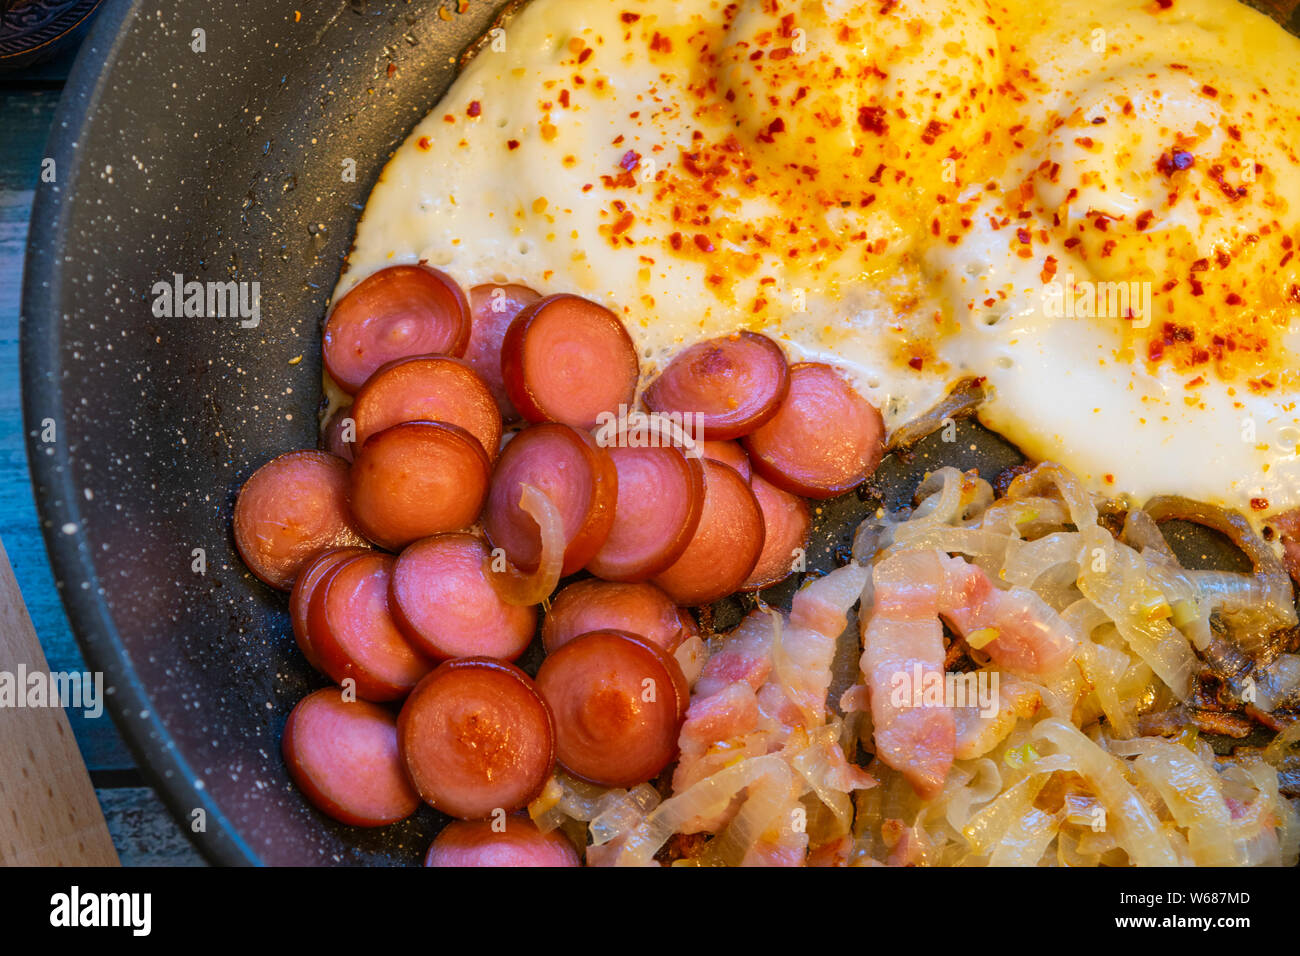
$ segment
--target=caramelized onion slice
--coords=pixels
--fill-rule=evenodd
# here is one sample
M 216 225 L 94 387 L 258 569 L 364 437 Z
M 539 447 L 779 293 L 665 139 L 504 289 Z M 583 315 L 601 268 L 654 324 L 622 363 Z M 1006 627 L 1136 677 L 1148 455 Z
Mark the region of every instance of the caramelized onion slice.
M 545 493 L 531 484 L 522 483 L 519 507 L 532 517 L 539 527 L 541 542 L 541 554 L 538 567 L 533 573 L 525 573 L 513 566 L 505 556 L 494 552 L 485 559 L 486 573 L 500 597 L 508 604 L 522 606 L 544 603 L 554 591 L 559 582 L 566 546 L 566 540 L 562 517 L 558 509 Z M 506 566 L 504 571 L 497 568 L 503 560 Z

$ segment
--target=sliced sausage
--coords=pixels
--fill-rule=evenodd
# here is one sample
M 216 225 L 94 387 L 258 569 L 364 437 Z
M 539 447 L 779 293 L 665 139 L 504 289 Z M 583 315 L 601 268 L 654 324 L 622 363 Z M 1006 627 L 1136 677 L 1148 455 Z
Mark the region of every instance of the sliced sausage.
M 409 775 L 423 799 L 438 810 L 462 819 L 483 819 L 499 809 L 508 812 L 523 807 L 540 793 L 553 771 L 555 759 L 555 730 L 550 708 L 526 674 L 509 663 L 481 658 L 465 658 L 444 662 L 418 685 L 404 704 L 398 719 L 399 743 Z
M 773 418 L 742 440 L 756 472 L 784 490 L 809 498 L 826 499 L 848 491 L 869 477 L 880 463 L 884 448 L 884 427 L 881 412 L 865 400 L 833 367 L 819 363 L 801 363 L 790 367 L 790 390 Z
M 311 600 L 319 583 L 329 571 L 345 560 L 366 553 L 367 549 L 350 547 L 329 550 L 317 556 L 299 574 L 290 593 L 289 608 L 292 632 L 301 651 L 311 665 L 318 670 L 324 671 L 311 641 L 308 623 L 308 613 Z
M 308 609 L 307 624 L 311 647 L 315 650 L 322 671 L 338 684 L 353 679 L 357 696 L 370 701 L 388 701 L 404 697 L 431 668 L 433 663 L 411 646 L 398 628 L 389 610 L 389 593 L 394 557 L 376 551 L 345 559 L 325 572 L 317 585 Z
M 683 640 L 697 633 L 696 625 L 688 612 L 677 607 L 661 589 L 647 582 L 633 583 L 608 582 L 595 579 L 585 579 L 568 585 L 556 595 L 543 621 L 542 636 L 546 651 L 550 653 L 579 635 L 596 630 L 619 630 L 637 635 L 671 653 Z
M 632 635 L 616 631 L 596 631 L 577 637 L 547 656 L 537 674 L 537 687 L 555 714 L 557 760 L 569 772 L 590 782 L 613 787 L 630 787 L 654 778 L 676 756 L 678 733 L 689 693 L 677 662 L 657 646 Z
M 785 353 L 775 341 L 759 333 L 743 331 L 731 335 L 699 342 L 680 352 L 647 388 L 643 396 L 646 406 L 655 412 L 699 415 L 704 439 L 711 440 L 731 439 L 747 434 L 772 418 L 788 390 L 789 376 Z
M 526 286 L 515 284 L 485 284 L 472 288 L 469 295 L 472 317 L 471 337 L 464 357 L 490 388 L 504 420 L 509 424 L 519 420 L 520 414 L 508 397 L 502 372 L 501 353 L 505 334 L 518 313 L 541 298 L 540 294 Z
M 441 830 L 430 847 L 425 859 L 426 867 L 575 867 L 580 865 L 580 859 L 572 843 L 559 829 L 544 834 L 525 814 L 512 814 L 504 818 L 503 828 L 499 833 L 495 821 L 453 821 Z
M 490 555 L 483 541 L 472 534 L 448 533 L 423 539 L 408 546 L 397 559 L 391 582 L 391 609 L 400 628 L 420 651 L 437 660 L 476 655 L 514 661 L 527 647 L 536 632 L 537 614 L 535 606 L 513 606 L 503 601 L 488 579 L 484 566 Z
M 751 488 L 763 514 L 764 528 L 764 540 L 763 547 L 755 567 L 742 586 L 741 590 L 755 590 L 767 587 L 785 578 L 792 573 L 798 552 L 806 551 L 809 532 L 811 528 L 811 510 L 806 500 L 779 489 L 756 474 L 751 481 Z
M 317 554 L 329 548 L 365 545 L 362 533 L 349 510 L 347 496 L 349 469 L 347 463 L 335 455 L 318 451 L 296 451 L 279 456 L 258 469 L 242 486 L 233 509 L 233 534 L 239 554 L 251 572 L 267 584 L 282 591 L 290 590 L 300 570 Z
M 636 581 L 647 580 L 672 565 L 685 549 L 698 524 L 704 497 L 703 468 L 700 459 L 687 457 L 680 449 L 673 447 L 613 447 L 607 450 L 617 472 L 617 494 L 614 519 L 604 543 L 586 566 L 595 576 L 614 581 Z
M 371 436 L 359 450 L 352 468 L 349 501 L 357 524 L 372 542 L 395 551 L 416 540 L 433 534 L 466 528 L 476 521 L 485 500 L 491 473 L 491 464 L 479 441 L 460 427 L 446 423 L 410 422 L 397 425 Z
M 355 423 L 351 416 L 351 405 L 342 407 L 332 413 L 322 428 L 321 439 L 323 450 L 340 457 L 350 463 L 353 459 L 353 447 L 355 443 Z
M 568 293 L 544 297 L 523 310 L 510 325 L 502 344 L 502 370 L 508 396 L 523 417 L 533 422 L 554 421 L 585 429 L 593 429 L 602 413 L 616 414 L 620 406 L 632 407 L 640 367 L 633 341 L 616 315 L 598 304 Z
M 334 819 L 353 826 L 374 827 L 395 823 L 413 814 L 419 806 L 419 797 L 406 775 L 399 754 L 396 720 L 385 708 L 369 702 L 344 700 L 338 688 L 330 687 L 316 691 L 301 700 L 292 711 L 285 726 L 281 748 L 292 779 L 314 806 Z
M 705 499 L 699 524 L 693 537 L 679 559 L 653 580 L 676 604 L 691 606 L 709 604 L 739 589 L 753 570 L 762 551 L 765 534 L 761 509 L 750 487 L 734 469 L 711 460 L 704 460 Z
M 323 336 L 323 361 L 330 376 L 346 393 L 354 394 L 377 369 L 392 360 L 414 355 L 439 354 L 462 356 L 470 338 L 471 322 L 468 301 L 459 286 L 443 272 L 423 265 L 402 265 L 382 269 L 360 282 L 336 303 L 325 324 Z
M 751 480 L 752 470 L 748 456 L 742 446 L 734 441 L 704 441 L 700 450 L 701 457 L 713 460 L 729 466 L 738 472 L 747 483 Z
M 387 364 L 370 377 L 357 393 L 352 408 L 352 416 L 355 421 L 355 442 L 359 447 L 372 435 L 399 423 L 415 421 L 437 421 L 459 426 L 475 437 L 491 460 L 495 460 L 499 450 L 502 432 L 502 420 L 490 390 L 477 373 L 461 360 L 442 356 L 415 356 Z
M 516 435 L 505 447 L 495 469 L 483 516 L 483 525 L 492 546 L 502 548 L 512 564 L 529 572 L 537 569 L 541 553 L 541 539 L 537 522 L 519 506 L 522 485 L 529 484 L 543 492 L 561 514 L 567 542 L 561 575 L 575 573 L 593 557 L 604 542 L 614 520 L 617 491 L 617 473 L 608 452 L 598 446 L 588 434 L 563 424 L 546 423 L 531 426 Z

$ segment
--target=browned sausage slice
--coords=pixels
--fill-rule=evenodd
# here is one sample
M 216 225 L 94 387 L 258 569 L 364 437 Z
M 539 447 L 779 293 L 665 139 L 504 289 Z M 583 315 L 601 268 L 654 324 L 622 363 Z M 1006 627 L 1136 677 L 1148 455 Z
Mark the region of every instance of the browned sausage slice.
M 712 440 L 732 439 L 751 432 L 774 415 L 788 388 L 789 376 L 784 352 L 775 341 L 759 333 L 743 331 L 731 335 L 699 342 L 682 351 L 646 389 L 643 398 L 647 407 L 658 413 L 700 414 L 704 439 Z
M 370 701 L 388 701 L 404 697 L 431 668 L 433 663 L 411 646 L 395 623 L 389 609 L 389 593 L 394 557 L 377 552 L 370 552 L 344 560 L 324 573 L 309 605 L 307 620 L 310 639 L 324 673 L 337 683 L 354 680 L 357 696 Z
M 463 428 L 477 439 L 491 461 L 496 459 L 502 434 L 502 420 L 490 390 L 477 373 L 461 360 L 442 356 L 415 356 L 390 363 L 375 372 L 356 394 L 351 414 L 355 422 L 355 444 L 360 447 L 372 435 L 399 423 L 415 421 L 445 422 Z
M 542 791 L 555 763 L 554 723 L 550 709 L 528 676 L 509 663 L 481 658 L 465 658 L 445 662 L 425 678 L 409 696 L 398 718 L 399 743 L 409 776 L 424 800 L 441 811 L 463 819 L 484 819 L 498 810 L 508 812 L 523 807 Z
M 755 590 L 767 587 L 785 578 L 792 573 L 798 554 L 806 552 L 808 537 L 811 526 L 811 512 L 807 501 L 778 488 L 756 474 L 751 481 L 751 488 L 763 514 L 765 535 L 763 547 L 756 565 L 742 586 L 742 590 Z
M 554 421 L 585 429 L 593 429 L 602 413 L 617 414 L 619 406 L 632 406 L 639 372 L 639 363 L 634 345 L 623 324 L 611 311 L 593 302 L 567 293 L 546 297 L 525 308 L 510 325 L 502 345 L 502 370 L 509 398 L 523 416 L 531 422 Z
M 512 814 L 504 818 L 502 830 L 498 829 L 495 821 L 453 821 L 441 830 L 430 847 L 425 859 L 426 867 L 576 867 L 581 863 L 573 845 L 559 829 L 544 833 L 524 814 Z
M 350 547 L 329 550 L 316 557 L 298 575 L 291 592 L 289 606 L 292 632 L 300 649 L 310 664 L 318 670 L 324 671 L 311 641 L 308 622 L 310 603 L 318 585 L 328 572 L 345 560 L 366 553 L 367 549 Z
M 505 334 L 518 313 L 541 298 L 540 294 L 526 286 L 515 284 L 487 284 L 474 287 L 470 292 L 472 323 L 470 341 L 465 353 L 465 358 L 490 388 L 504 420 L 511 424 L 520 418 L 518 411 L 508 397 L 502 372 L 501 352 Z
M 328 687 L 308 695 L 295 706 L 286 723 L 281 747 L 293 781 L 316 807 L 331 817 L 349 825 L 371 827 L 387 825 L 409 817 L 419 806 L 419 797 L 408 780 L 399 755 L 396 720 L 385 708 L 365 701 L 344 701 L 338 688 Z
M 596 579 L 585 579 L 568 585 L 556 595 L 543 621 L 542 636 L 546 651 L 550 653 L 579 635 L 598 630 L 617 630 L 635 634 L 671 653 L 686 638 L 697 633 L 696 625 L 688 612 L 677 607 L 662 590 L 648 582 L 631 583 L 609 582 Z
M 597 445 L 588 434 L 563 424 L 545 423 L 528 427 L 508 442 L 496 465 L 483 516 L 483 526 L 492 545 L 503 549 L 511 563 L 529 572 L 537 568 L 541 554 L 541 539 L 537 522 L 519 506 L 522 485 L 529 484 L 542 491 L 561 514 L 567 543 L 561 575 L 575 573 L 592 558 L 604 542 L 614 520 L 617 491 L 617 473 L 607 451 Z
M 698 524 L 704 497 L 703 468 L 699 459 L 689 457 L 675 447 L 613 447 L 607 450 L 617 472 L 617 495 L 614 521 L 602 546 L 586 566 L 595 576 L 614 581 L 640 581 L 648 579 L 672 565 L 685 549 Z
M 700 449 L 701 457 L 713 460 L 729 466 L 738 472 L 745 481 L 750 482 L 752 474 L 751 462 L 742 446 L 734 441 L 704 441 Z
M 330 416 L 322 428 L 320 443 L 322 444 L 323 450 L 342 458 L 350 463 L 353 459 L 353 446 L 355 442 L 355 422 L 351 428 L 346 427 L 351 420 L 351 405 L 337 408 Z
M 822 500 L 847 492 L 870 476 L 879 464 L 884 451 L 884 426 L 880 411 L 865 400 L 832 366 L 818 363 L 801 363 L 790 367 L 790 390 L 773 418 L 742 440 L 756 472 L 787 492 Z
M 536 686 L 554 711 L 558 760 L 569 772 L 590 782 L 613 787 L 630 787 L 654 778 L 675 756 L 681 720 L 685 710 L 686 683 L 675 660 L 660 648 L 632 635 L 615 631 L 598 631 L 576 637 L 548 656 L 539 669 Z
M 408 356 L 430 354 L 462 355 L 469 341 L 471 322 L 468 302 L 461 288 L 444 272 L 422 265 L 404 265 L 385 268 L 362 280 L 336 303 L 326 322 L 323 335 L 323 361 L 330 376 L 346 392 L 355 393 L 372 373 L 388 362 Z
M 398 550 L 415 540 L 440 532 L 464 529 L 476 521 L 486 496 L 491 473 L 491 465 L 479 441 L 459 426 L 430 422 L 410 422 L 396 425 L 374 435 L 358 450 L 352 470 L 349 501 L 357 523 L 370 540 L 389 550 Z
M 426 538 L 409 545 L 398 557 L 391 581 L 392 612 L 400 628 L 420 651 L 439 661 L 456 657 L 481 656 L 513 661 L 526 649 L 536 632 L 537 615 L 535 607 L 505 604 L 489 581 L 484 568 L 489 549 L 478 537 L 461 533 L 449 533 Z
M 317 451 L 295 451 L 280 456 L 262 466 L 243 484 L 235 504 L 233 516 L 234 539 L 242 560 L 258 578 L 277 589 L 289 591 L 302 567 L 324 549 L 366 544 L 348 508 L 347 494 L 349 469 L 347 463 L 333 454 Z
M 693 606 L 709 604 L 739 589 L 754 568 L 763 547 L 764 529 L 761 509 L 750 487 L 734 469 L 711 460 L 705 460 L 705 499 L 700 521 L 694 536 L 677 562 L 655 578 L 654 582 L 679 605 Z

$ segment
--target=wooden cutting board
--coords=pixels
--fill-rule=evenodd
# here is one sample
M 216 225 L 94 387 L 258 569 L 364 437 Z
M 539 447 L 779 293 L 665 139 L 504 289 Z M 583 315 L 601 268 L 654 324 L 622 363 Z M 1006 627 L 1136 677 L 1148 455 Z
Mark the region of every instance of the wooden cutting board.
M 62 707 L 18 707 L 0 706 L 0 865 L 118 866 L 119 862 L 87 770 Z M 49 673 L 47 664 L 2 544 L 0 544 L 0 671 L 17 676 L 20 666 L 28 673 Z

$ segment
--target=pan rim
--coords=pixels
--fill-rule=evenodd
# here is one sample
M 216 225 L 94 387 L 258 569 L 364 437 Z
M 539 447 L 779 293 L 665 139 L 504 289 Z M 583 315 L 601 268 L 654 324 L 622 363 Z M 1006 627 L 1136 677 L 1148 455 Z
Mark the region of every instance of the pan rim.
M 84 541 L 61 530 L 67 525 L 81 526 L 81 515 L 71 478 L 73 463 L 65 442 L 55 444 L 52 454 L 34 454 L 29 444 L 43 419 L 53 418 L 57 430 L 66 427 L 60 371 L 60 331 L 57 317 L 69 216 L 75 202 L 76 186 L 87 166 L 77 149 L 104 95 L 108 75 L 143 6 L 143 0 L 107 0 L 77 56 L 56 111 L 44 155 L 54 159 L 62 179 L 55 188 L 37 189 L 33 203 L 24 262 L 20 311 L 20 367 L 24 444 L 42 535 L 66 615 L 90 669 L 103 672 L 112 692 L 107 707 L 146 781 L 157 791 L 179 826 L 209 862 L 221 865 L 260 865 L 264 863 L 238 833 L 179 750 L 169 731 L 152 708 L 151 698 L 129 658 L 99 585 L 99 579 Z M 196 808 L 204 811 L 205 829 L 196 833 L 188 820 Z

